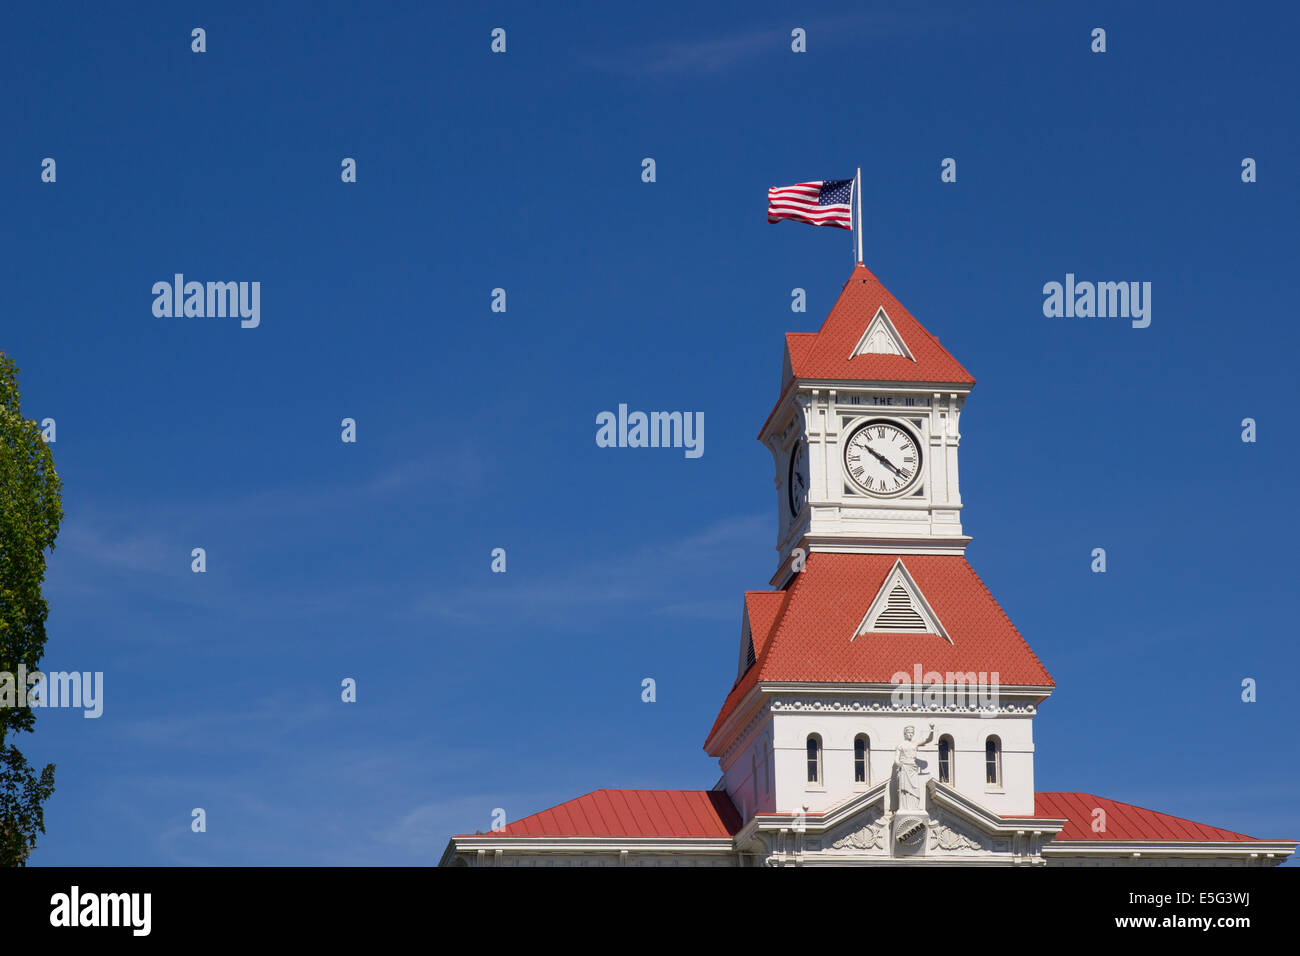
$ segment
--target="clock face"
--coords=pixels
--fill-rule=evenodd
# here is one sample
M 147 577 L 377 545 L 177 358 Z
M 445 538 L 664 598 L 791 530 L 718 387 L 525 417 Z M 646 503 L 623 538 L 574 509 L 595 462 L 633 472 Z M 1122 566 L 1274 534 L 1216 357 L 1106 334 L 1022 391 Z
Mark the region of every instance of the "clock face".
M 855 485 L 869 494 L 880 497 L 899 495 L 909 489 L 919 477 L 921 458 L 917 442 L 908 431 L 895 423 L 883 420 L 873 420 L 858 426 L 849 437 L 845 451 L 845 470 Z
M 789 508 L 792 516 L 797 516 L 807 500 L 808 484 L 808 456 L 807 447 L 804 442 L 798 441 L 790 456 L 788 479 L 787 483 Z

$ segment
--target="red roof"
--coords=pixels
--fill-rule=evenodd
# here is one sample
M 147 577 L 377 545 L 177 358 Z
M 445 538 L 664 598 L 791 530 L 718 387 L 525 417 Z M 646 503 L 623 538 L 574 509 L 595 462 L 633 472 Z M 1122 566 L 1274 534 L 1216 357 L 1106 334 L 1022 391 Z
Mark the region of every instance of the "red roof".
M 499 831 L 459 836 L 506 837 L 580 837 L 633 838 L 637 837 L 727 839 L 740 830 L 741 820 L 727 793 L 721 791 L 619 790 L 601 789 L 514 822 Z M 1245 835 L 1085 793 L 1036 793 L 1033 818 L 1066 819 L 1067 823 L 1055 841 L 1205 842 L 1210 841 L 1262 842 Z M 1106 832 L 1092 832 L 1094 809 L 1105 809 Z
M 904 555 L 901 560 L 953 642 L 933 634 L 871 633 L 853 637 L 899 555 L 814 552 L 784 592 L 778 614 L 762 647 L 750 602 L 757 660 L 732 688 L 709 734 L 711 738 L 735 706 L 758 681 L 833 683 L 891 683 L 898 672 L 912 674 L 917 663 L 925 672 L 997 673 L 1001 685 L 1055 686 L 1053 679 L 962 555 Z
M 784 602 L 789 595 L 787 591 L 746 591 L 745 597 L 751 632 L 754 644 L 756 655 L 762 654 L 773 625 L 781 612 Z
M 801 379 L 938 383 L 973 385 L 975 380 L 879 281 L 865 266 L 857 265 L 818 334 L 787 333 L 786 341 L 794 376 Z M 899 355 L 867 354 L 850 357 L 873 318 L 882 307 L 915 360 Z
M 617 790 L 601 789 L 510 823 L 502 829 L 483 834 L 463 834 L 459 836 L 542 837 L 631 837 L 728 838 L 740 829 L 741 820 L 728 795 L 720 791 L 645 790 Z
M 1255 841 L 1253 837 L 1086 793 L 1048 792 L 1035 794 L 1035 816 L 1068 820 L 1066 826 L 1055 839 L 1059 841 Z M 1094 811 L 1099 808 L 1105 811 L 1105 832 L 1093 832 Z

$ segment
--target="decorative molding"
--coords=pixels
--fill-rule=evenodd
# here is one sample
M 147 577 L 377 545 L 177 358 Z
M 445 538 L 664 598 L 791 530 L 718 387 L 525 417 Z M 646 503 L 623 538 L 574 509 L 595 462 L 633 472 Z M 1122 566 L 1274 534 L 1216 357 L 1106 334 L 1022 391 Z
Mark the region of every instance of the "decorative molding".
M 988 849 L 984 844 L 974 839 L 968 835 L 942 823 L 935 822 L 930 828 L 930 849 L 940 849 L 945 851 L 968 850 L 984 850 Z
M 977 704 L 940 704 L 936 706 L 929 706 L 913 703 L 897 704 L 890 700 L 870 700 L 824 697 L 806 698 L 774 699 L 768 705 L 773 713 L 817 712 L 844 713 L 919 713 L 965 715 L 987 715 L 991 713 L 1019 716 L 1031 716 L 1036 714 L 1036 706 L 1031 703 L 1000 702 L 995 708 L 981 707 Z
M 889 824 L 877 811 L 865 824 L 829 844 L 829 850 L 886 850 Z

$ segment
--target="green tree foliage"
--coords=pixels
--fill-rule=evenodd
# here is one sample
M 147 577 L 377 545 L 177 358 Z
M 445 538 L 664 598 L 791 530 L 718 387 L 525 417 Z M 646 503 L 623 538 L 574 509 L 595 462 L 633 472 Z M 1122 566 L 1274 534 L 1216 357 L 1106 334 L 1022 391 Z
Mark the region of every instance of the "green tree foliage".
M 45 552 L 53 548 L 62 517 L 61 486 L 48 444 L 43 441 L 38 424 L 21 416 L 17 369 L 12 359 L 0 352 L 0 672 L 15 675 L 21 663 L 29 673 L 38 669 L 46 641 L 45 625 L 48 609 L 41 590 L 45 572 Z M 9 734 L 33 730 L 36 715 L 27 707 L 0 706 L 0 865 L 24 865 L 38 834 L 44 832 L 43 804 L 53 791 L 54 765 L 47 765 L 38 775 L 8 738 Z

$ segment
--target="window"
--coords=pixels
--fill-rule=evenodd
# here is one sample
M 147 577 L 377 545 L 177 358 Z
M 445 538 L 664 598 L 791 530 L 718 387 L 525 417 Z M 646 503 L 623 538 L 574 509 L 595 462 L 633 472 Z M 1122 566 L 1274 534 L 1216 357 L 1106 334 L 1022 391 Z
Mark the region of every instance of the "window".
M 807 783 L 812 784 L 820 784 L 822 780 L 822 744 L 820 736 L 812 733 L 807 739 Z
M 986 741 L 986 785 L 992 787 L 1001 786 L 1002 781 L 1001 766 L 1001 746 L 999 738 L 995 736 L 989 736 Z
M 945 735 L 940 738 L 938 746 L 938 762 L 939 782 L 952 785 L 954 780 L 953 770 L 955 751 L 953 739 L 950 735 Z
M 854 743 L 854 783 L 868 784 L 870 780 L 869 758 L 870 748 L 869 738 L 865 734 L 856 736 Z
M 757 808 L 759 798 L 758 795 L 758 779 L 757 758 L 756 754 L 751 753 L 751 784 L 753 792 L 753 798 Z

